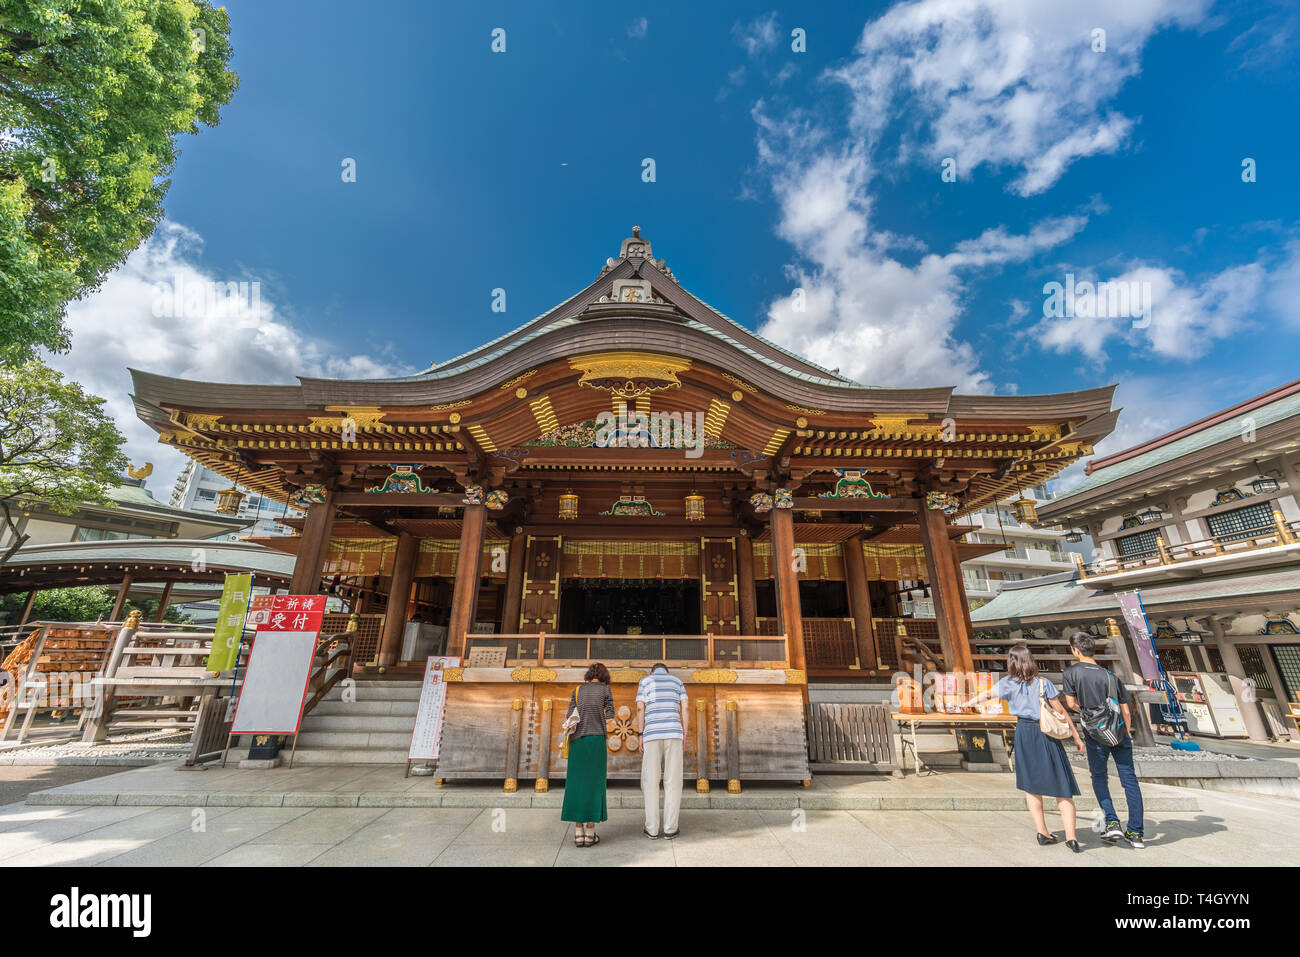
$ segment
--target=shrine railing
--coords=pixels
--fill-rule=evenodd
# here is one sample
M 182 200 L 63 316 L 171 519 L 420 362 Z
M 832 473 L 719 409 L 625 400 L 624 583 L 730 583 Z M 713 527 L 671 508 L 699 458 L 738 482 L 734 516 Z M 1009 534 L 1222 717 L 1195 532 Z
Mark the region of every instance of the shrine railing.
M 1275 521 L 1273 525 L 1224 534 L 1206 539 L 1186 543 L 1166 544 L 1162 536 L 1157 536 L 1155 549 L 1139 554 L 1114 558 L 1099 558 L 1085 565 L 1080 557 L 1075 558 L 1083 579 L 1143 569 L 1153 569 L 1201 559 L 1234 556 L 1263 549 L 1300 543 L 1300 522 Z
M 785 636 L 659 635 L 603 635 L 543 634 L 466 634 L 465 655 L 466 663 L 474 649 L 505 648 L 505 665 L 579 666 L 597 662 L 648 666 L 660 661 L 677 666 L 725 666 L 735 668 L 759 668 L 788 667 L 788 660 Z
M 942 662 L 942 654 L 936 619 L 914 618 L 873 618 L 872 623 L 876 637 L 879 657 L 886 666 L 893 669 L 899 669 L 917 660 L 924 662 L 929 666 L 938 667 L 935 663 Z
M 806 663 L 809 669 L 856 669 L 861 667 L 853 618 L 816 618 L 802 617 L 803 639 Z M 776 633 L 778 629 L 777 618 L 757 618 L 758 629 L 761 634 Z

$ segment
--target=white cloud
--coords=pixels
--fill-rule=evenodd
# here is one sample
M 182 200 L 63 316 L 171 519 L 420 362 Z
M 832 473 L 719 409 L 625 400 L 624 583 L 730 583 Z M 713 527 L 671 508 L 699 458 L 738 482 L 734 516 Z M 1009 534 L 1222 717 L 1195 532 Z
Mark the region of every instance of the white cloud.
M 968 176 L 983 165 L 1021 170 L 1011 188 L 1023 196 L 1039 193 L 1053 185 L 1076 159 L 1121 148 L 1136 122 L 1106 106 L 1127 80 L 1139 71 L 1141 50 L 1150 36 L 1165 25 L 1192 26 L 1205 15 L 1211 0 L 1099 0 L 1085 5 L 1073 0 L 921 0 L 898 4 L 865 27 L 853 60 L 831 74 L 848 86 L 853 98 L 852 129 L 874 149 L 903 112 L 900 101 L 906 99 L 907 126 L 900 148 L 905 157 L 915 153 L 936 168 L 945 157 L 955 157 L 959 176 Z M 1105 52 L 1093 52 L 1093 30 L 1105 29 Z
M 789 268 L 792 285 L 800 291 L 773 301 L 759 332 L 782 345 L 868 385 L 953 384 L 962 392 L 988 392 L 993 388 L 971 345 L 956 338 L 955 330 L 962 313 L 967 273 L 1025 260 L 1039 252 L 1069 240 L 1087 224 L 1084 214 L 1045 220 L 1021 236 L 998 226 L 959 243 L 947 254 L 928 253 L 917 239 L 872 229 L 871 163 L 855 145 L 837 151 L 826 145 L 824 132 L 798 117 L 779 123 L 765 115 L 761 103 L 754 113 L 760 127 L 759 158 L 771 172 L 781 211 L 779 234 L 792 243 L 806 264 Z M 891 253 L 900 249 L 921 252 L 914 265 L 905 263 Z
M 774 48 L 779 40 L 776 11 L 772 11 L 746 24 L 737 23 L 733 25 L 732 35 L 736 42 L 744 49 L 749 57 L 754 58 Z
M 627 29 L 627 37 L 636 39 L 643 38 L 648 34 L 648 19 L 643 16 L 633 20 Z
M 258 312 L 252 308 L 252 291 L 243 302 L 195 302 L 179 317 L 154 314 L 168 311 L 159 290 L 179 288 L 185 290 L 206 288 L 210 282 L 259 282 L 258 275 L 216 276 L 200 263 L 201 238 L 178 224 L 164 223 L 92 295 L 69 305 L 67 322 L 72 335 L 72 349 L 66 354 L 49 357 L 50 364 L 108 402 L 106 407 L 127 439 L 126 452 L 133 462 L 154 461 L 155 471 L 147 486 L 164 502 L 186 457 L 157 443 L 155 433 L 137 418 L 131 401 L 129 367 L 192 380 L 272 384 L 294 383 L 296 375 L 347 378 L 377 378 L 413 372 L 401 361 L 323 344 L 289 323 L 263 284 Z
M 1118 339 L 1137 349 L 1166 359 L 1189 360 L 1206 354 L 1216 342 L 1229 338 L 1247 325 L 1258 307 L 1267 276 L 1266 266 L 1259 262 L 1228 268 L 1193 282 L 1176 269 L 1136 263 L 1120 274 L 1103 280 L 1115 284 L 1128 284 L 1136 290 L 1146 283 L 1150 294 L 1150 314 L 1137 319 L 1104 309 L 1101 315 L 1042 319 L 1028 332 L 1045 347 L 1059 353 L 1078 352 L 1097 362 L 1104 361 L 1109 340 Z M 1080 271 L 1079 279 L 1091 282 L 1095 277 Z

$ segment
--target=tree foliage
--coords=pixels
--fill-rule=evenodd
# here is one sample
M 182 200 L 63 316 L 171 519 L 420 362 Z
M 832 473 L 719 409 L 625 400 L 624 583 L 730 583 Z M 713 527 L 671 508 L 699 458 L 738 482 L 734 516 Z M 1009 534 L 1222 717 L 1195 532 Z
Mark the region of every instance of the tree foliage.
M 78 586 L 41 591 L 36 595 L 28 621 L 92 622 L 102 619 L 108 620 L 115 600 L 115 590 L 105 586 Z M 160 597 L 142 596 L 128 603 L 124 617 L 133 609 L 140 609 L 144 621 L 156 621 Z M 26 599 L 26 592 L 0 598 L 0 607 L 15 624 Z M 165 621 L 175 623 L 191 622 L 192 617 L 170 604 L 164 616 Z
M 116 483 L 128 463 L 120 448 L 124 440 L 103 408 L 104 400 L 84 392 L 78 384 L 64 381 L 59 373 L 34 358 L 17 367 L 0 367 L 0 510 L 1 528 L 14 536 L 0 558 L 2 565 L 28 537 L 19 534 L 15 512 L 24 499 L 38 499 L 59 513 L 69 514 L 82 503 L 111 504 L 105 494 Z
M 175 136 L 218 124 L 219 108 L 231 99 L 239 78 L 227 68 L 230 52 L 228 13 L 203 0 L 0 0 L 0 362 L 13 365 L 30 357 L 37 345 L 59 352 L 70 344 L 63 321 L 66 302 L 95 288 L 155 228 L 178 152 Z

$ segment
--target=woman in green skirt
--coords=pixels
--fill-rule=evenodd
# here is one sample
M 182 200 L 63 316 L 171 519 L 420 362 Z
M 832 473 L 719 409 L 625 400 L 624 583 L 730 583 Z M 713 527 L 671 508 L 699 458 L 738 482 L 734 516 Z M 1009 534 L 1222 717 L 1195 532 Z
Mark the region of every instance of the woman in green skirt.
M 615 716 L 608 669 L 603 664 L 595 663 L 585 672 L 584 683 L 573 692 L 564 726 L 571 732 L 561 820 L 575 823 L 575 847 L 589 847 L 601 841 L 595 833 L 596 823 L 607 820 L 606 786 L 607 758 L 606 736 L 609 724 Z

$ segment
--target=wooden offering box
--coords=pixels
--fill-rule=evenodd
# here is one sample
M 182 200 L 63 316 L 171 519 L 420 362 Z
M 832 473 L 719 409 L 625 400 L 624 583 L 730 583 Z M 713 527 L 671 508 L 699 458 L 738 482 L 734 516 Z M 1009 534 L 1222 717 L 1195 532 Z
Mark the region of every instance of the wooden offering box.
M 504 780 L 507 792 L 515 790 L 520 779 L 534 779 L 537 791 L 545 791 L 550 778 L 564 778 L 567 764 L 560 754 L 563 722 L 573 690 L 581 684 L 586 667 L 449 668 L 446 713 L 437 774 L 442 778 Z M 690 722 L 684 743 L 684 780 L 696 779 L 698 791 L 708 791 L 708 781 L 726 781 L 730 791 L 738 792 L 742 780 L 801 782 L 810 779 L 804 724 L 804 674 L 798 670 L 758 668 L 742 669 L 706 667 L 669 669 L 685 683 L 690 701 Z M 616 718 L 606 737 L 609 779 L 639 780 L 642 757 L 634 727 L 637 683 L 650 671 L 647 667 L 610 668 Z

